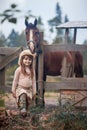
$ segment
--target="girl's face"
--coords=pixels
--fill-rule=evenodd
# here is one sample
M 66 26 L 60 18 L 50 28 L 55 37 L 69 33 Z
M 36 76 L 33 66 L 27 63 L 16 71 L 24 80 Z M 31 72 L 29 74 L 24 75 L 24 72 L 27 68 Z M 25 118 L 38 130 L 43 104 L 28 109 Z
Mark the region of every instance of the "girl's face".
M 26 66 L 30 66 L 32 63 L 32 58 L 30 58 L 30 57 L 26 55 L 27 56 L 24 56 L 23 60 L 23 64 Z

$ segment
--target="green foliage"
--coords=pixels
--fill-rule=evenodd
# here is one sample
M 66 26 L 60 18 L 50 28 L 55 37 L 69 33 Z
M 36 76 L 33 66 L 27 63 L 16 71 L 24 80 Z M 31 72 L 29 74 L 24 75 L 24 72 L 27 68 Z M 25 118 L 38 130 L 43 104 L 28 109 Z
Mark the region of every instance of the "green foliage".
M 0 32 L 0 47 L 4 47 L 6 42 L 5 36 Z
M 31 107 L 30 110 L 31 113 L 34 114 L 39 114 L 43 112 L 44 112 L 44 108 L 38 107 Z
M 3 11 L 4 12 L 0 14 L 0 17 L 2 17 L 1 23 L 2 23 L 7 20 L 9 20 L 7 21 L 15 24 L 17 23 L 17 19 L 18 18 L 14 17 L 15 13 L 17 13 L 21 12 L 21 11 L 17 9 L 16 10 L 17 6 L 16 4 L 12 4 L 10 7 L 10 9 L 7 9 Z
M 17 5 L 16 4 L 12 4 L 11 7 L 12 9 L 13 7 L 13 9 L 17 7 Z
M 42 21 L 42 18 L 39 16 L 37 21 L 38 25 L 37 23 L 37 28 L 42 32 L 43 31 L 44 33 L 44 25 Z
M 0 91 L 0 107 L 5 107 L 5 102 L 3 97 L 7 96 L 6 95 L 3 91 Z
M 53 27 L 57 26 L 62 23 L 62 15 L 61 8 L 58 2 L 57 1 L 56 8 L 56 16 L 50 20 L 48 22 L 49 26 L 51 27 L 50 30 L 52 29 L 53 31 Z M 58 35 L 62 34 L 62 30 L 60 29 L 58 30 L 56 30 L 56 35 Z
M 17 115 L 12 116 L 11 114 L 11 118 L 7 117 L 9 118 L 8 122 L 9 120 L 8 124 L 4 125 L 2 125 L 4 126 L 0 128 L 4 128 L 2 129 L 7 130 L 11 129 L 14 130 L 14 129 L 16 130 L 20 128 L 20 129 L 27 130 L 35 130 L 33 129 L 38 130 L 87 130 L 87 113 L 79 110 L 75 110 L 77 109 L 71 107 L 71 106 L 65 107 L 67 108 L 66 110 L 64 106 L 60 107 L 58 107 L 52 108 L 51 106 L 47 108 L 47 106 L 45 109 L 43 108 L 33 106 L 28 110 L 30 110 L 26 118 L 23 118 L 18 115 Z
M 0 99 L 0 107 L 4 107 L 5 105 L 4 100 Z
M 60 6 L 59 2 L 56 3 L 56 15 L 52 19 L 48 20 L 48 24 L 49 24 L 50 28 L 49 30 L 51 33 L 55 33 L 55 36 L 54 38 L 52 44 L 55 44 L 55 43 L 63 43 L 64 40 L 63 37 L 64 37 L 64 30 L 63 29 L 56 29 L 56 31 L 55 31 L 55 27 L 65 22 L 68 22 L 69 21 L 68 16 L 66 14 L 64 18 L 64 20 L 62 19 L 62 10 L 61 10 L 61 6 Z M 71 33 L 69 32 L 68 41 L 67 41 L 68 43 L 72 43 L 72 36 Z M 63 22 L 63 21 L 65 21 Z
M 64 22 L 68 22 L 69 20 L 67 15 L 65 15 L 65 17 Z
M 15 18 L 11 18 L 7 20 L 12 23 L 17 23 L 17 19 Z
M 87 39 L 83 41 L 85 42 L 82 44 L 87 45 Z
M 1 21 L 1 23 L 4 23 L 6 21 L 11 22 L 9 23 L 17 24 L 18 17 L 17 19 L 16 15 L 22 12 L 21 10 L 17 9 L 17 5 L 15 4 L 11 4 L 9 9 L 4 10 L 3 13 L 0 13 L 0 17 L 2 18 Z M 22 17 L 28 18 L 27 19 L 31 17 L 35 18 L 35 17 L 32 13 L 31 15 L 31 11 L 29 10 L 28 10 L 25 15 L 25 16 Z M 26 14 L 27 14 L 27 15 L 26 16 Z
M 62 13 L 61 8 L 59 4 L 59 2 L 57 2 L 56 7 L 56 13 L 55 17 L 48 21 L 48 23 L 50 27 L 49 31 L 52 33 L 54 33 L 55 27 L 61 24 L 62 22 Z M 55 30 L 56 35 L 54 39 L 53 40 L 53 45 L 55 43 L 59 43 L 63 42 L 63 37 L 62 39 L 63 31 L 62 29 L 56 29 L 56 32 Z
M 60 130 L 61 127 L 62 129 L 63 130 L 81 130 L 79 129 L 84 130 L 86 130 L 87 128 L 87 114 L 81 111 L 75 111 L 77 110 L 73 111 L 73 109 L 69 109 L 69 107 L 65 112 L 65 108 L 61 107 L 60 109 L 56 109 L 54 112 L 54 114 L 52 114 L 47 122 L 47 123 L 50 122 L 52 127 L 51 126 L 52 130 L 54 130 L 53 128 L 55 128 L 55 130 L 59 130 Z
M 60 37 L 55 37 L 53 40 L 53 44 L 59 43 L 63 43 L 63 39 L 60 35 Z
M 19 65 L 12 65 L 14 66 L 10 66 L 6 71 L 6 74 L 7 76 L 14 75 L 14 72 L 18 66 Z
M 19 34 L 13 29 L 10 34 L 9 33 L 7 44 L 6 42 L 7 46 L 12 47 L 20 47 L 21 46 L 26 47 L 26 41 L 24 32 L 23 32 L 20 34 Z

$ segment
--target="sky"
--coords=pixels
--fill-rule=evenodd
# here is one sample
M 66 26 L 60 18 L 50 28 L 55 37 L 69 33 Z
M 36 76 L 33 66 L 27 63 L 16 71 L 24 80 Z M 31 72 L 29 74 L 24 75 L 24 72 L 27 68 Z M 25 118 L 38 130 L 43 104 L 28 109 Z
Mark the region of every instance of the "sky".
M 46 41 L 47 39 L 50 43 L 52 38 L 53 37 L 52 34 L 49 33 L 48 30 L 49 29 L 47 21 L 51 19 L 56 16 L 55 10 L 56 4 L 58 1 L 62 11 L 62 19 L 64 19 L 64 17 L 67 13 L 69 20 L 70 21 L 87 21 L 87 13 L 86 15 L 87 9 L 87 0 L 1 0 L 0 3 L 0 13 L 4 10 L 8 8 L 9 8 L 12 3 L 16 3 L 17 4 L 19 9 L 20 9 L 25 13 L 27 13 L 28 10 L 31 10 L 31 13 L 36 16 L 41 16 L 42 19 L 44 24 L 45 34 L 44 34 Z M 19 17 L 18 23 L 16 24 L 17 25 L 6 22 L 4 22 L 4 23 L 0 25 L 0 32 L 2 31 L 6 37 L 10 34 L 11 30 L 11 29 L 15 29 L 17 32 L 21 33 L 25 28 L 24 19 L 23 17 Z M 77 40 L 76 42 L 81 44 L 84 40 L 85 39 L 87 39 L 87 29 L 83 30 L 85 29 L 80 29 L 77 33 Z M 34 20 L 35 19 L 30 19 L 30 22 L 33 22 Z M 23 13 L 22 16 L 24 15 Z

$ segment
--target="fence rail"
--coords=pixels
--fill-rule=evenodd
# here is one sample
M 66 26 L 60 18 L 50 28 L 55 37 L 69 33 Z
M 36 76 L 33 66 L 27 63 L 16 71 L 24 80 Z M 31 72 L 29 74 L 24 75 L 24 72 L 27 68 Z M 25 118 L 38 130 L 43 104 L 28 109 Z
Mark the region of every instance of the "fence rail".
M 44 45 L 43 49 L 45 53 L 46 52 L 50 52 L 61 51 L 79 51 L 84 52 L 82 51 L 87 51 L 87 45 L 73 44 L 53 44 L 51 45 Z
M 39 61 L 38 68 L 42 68 L 37 70 L 39 71 L 38 74 L 39 74 L 38 77 L 39 77 L 38 80 L 38 89 L 39 95 L 42 99 L 41 105 L 42 104 L 43 104 L 44 93 L 43 92 L 45 88 L 45 92 L 49 91 L 53 92 L 52 91 L 56 92 L 54 91 L 64 90 L 79 91 L 77 90 L 83 91 L 87 91 L 87 79 L 85 78 L 69 78 L 71 79 L 66 78 L 66 81 L 63 77 L 61 81 L 57 82 L 44 82 L 43 79 L 43 73 L 44 71 L 42 65 L 44 65 L 44 61 L 42 60 L 40 60 L 44 57 L 44 53 L 49 52 L 53 52 L 62 51 L 66 52 L 67 51 L 71 51 L 75 52 L 77 51 L 82 52 L 86 52 L 87 50 L 87 45 L 71 44 L 55 44 L 51 45 L 43 45 L 42 48 L 42 54 L 39 55 Z M 43 62 L 40 62 L 41 61 Z

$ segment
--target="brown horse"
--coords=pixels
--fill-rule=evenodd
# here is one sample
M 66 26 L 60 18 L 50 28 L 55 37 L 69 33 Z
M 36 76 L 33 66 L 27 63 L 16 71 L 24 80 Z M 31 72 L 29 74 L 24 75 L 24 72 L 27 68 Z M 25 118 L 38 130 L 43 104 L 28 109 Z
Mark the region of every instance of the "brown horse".
M 44 56 L 44 73 L 43 80 L 46 81 L 46 76 L 48 75 L 52 76 L 56 76 L 61 75 L 62 71 L 64 58 L 65 52 L 48 52 L 50 53 L 45 53 Z M 40 46 L 40 35 L 39 31 L 36 26 L 37 25 L 37 21 L 35 18 L 34 24 L 30 23 L 29 24 L 27 20 L 25 20 L 26 30 L 25 28 L 26 35 L 27 45 L 29 49 L 30 49 L 32 53 L 36 53 L 35 52 L 38 54 L 41 53 Z M 73 75 L 73 71 L 74 73 L 76 78 L 77 77 L 83 77 L 83 58 L 80 52 L 74 52 L 76 53 L 70 52 L 66 52 L 66 58 L 68 69 L 68 71 L 66 72 L 68 72 L 66 76 L 68 77 L 72 77 Z M 74 64 L 73 63 L 73 53 L 74 55 Z M 73 68 L 73 64 L 74 66 Z M 74 68 L 74 70 L 72 69 Z
M 63 72 L 65 68 L 66 72 L 67 72 L 66 75 L 68 77 L 72 77 L 74 72 L 76 78 L 77 77 L 83 77 L 83 58 L 80 52 L 66 52 L 66 53 L 65 55 L 65 52 L 60 52 L 56 51 L 58 52 L 45 52 L 44 55 L 44 65 L 43 80 L 46 81 L 46 77 L 47 75 L 54 76 L 63 75 Z M 36 64 L 36 80 L 38 80 L 38 56 L 41 52 L 40 44 L 40 40 L 41 36 L 39 31 L 36 26 L 37 25 L 37 21 L 35 18 L 34 24 L 30 23 L 29 24 L 27 20 L 25 20 L 26 30 L 25 28 L 26 35 L 27 45 L 31 52 L 33 53 L 37 53 Z M 38 87 L 38 82 L 36 82 L 37 96 L 39 92 Z M 64 68 L 64 64 L 65 56 L 66 55 L 66 60 L 67 66 Z M 36 104 L 38 104 L 38 98 L 36 98 Z M 43 103 L 42 106 L 44 106 L 45 102 L 44 103 L 44 98 L 41 99 L 43 99 Z M 43 97 L 44 95 L 44 89 L 43 91 Z

